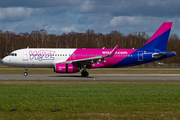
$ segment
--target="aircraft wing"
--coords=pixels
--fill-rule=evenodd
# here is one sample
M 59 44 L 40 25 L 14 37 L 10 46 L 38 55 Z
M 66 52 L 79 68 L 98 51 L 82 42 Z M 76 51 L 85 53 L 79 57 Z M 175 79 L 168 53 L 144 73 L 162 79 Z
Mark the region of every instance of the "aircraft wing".
M 159 58 L 166 55 L 174 53 L 177 53 L 173 51 L 169 52 L 159 53 L 156 53 L 152 54 L 152 57 L 155 58 Z
M 93 63 L 97 63 L 98 61 L 105 62 L 105 58 L 110 57 L 112 57 L 115 53 L 119 46 L 119 45 L 120 44 L 116 45 L 114 49 L 111 51 L 109 55 L 104 56 L 100 56 L 92 57 L 84 59 L 80 59 L 71 61 L 66 61 L 66 63 L 75 63 L 83 65 L 92 65 Z

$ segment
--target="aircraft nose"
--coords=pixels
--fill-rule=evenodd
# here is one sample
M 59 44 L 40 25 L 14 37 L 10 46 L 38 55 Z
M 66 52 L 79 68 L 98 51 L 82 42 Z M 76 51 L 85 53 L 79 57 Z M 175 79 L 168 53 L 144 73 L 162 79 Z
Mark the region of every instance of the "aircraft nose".
M 1 65 L 3 65 L 3 58 L 1 61 Z
M 1 63 L 2 65 L 7 63 L 6 57 L 4 58 L 3 58 Z
M 4 63 L 4 59 L 2 59 L 1 64 L 2 66 Z

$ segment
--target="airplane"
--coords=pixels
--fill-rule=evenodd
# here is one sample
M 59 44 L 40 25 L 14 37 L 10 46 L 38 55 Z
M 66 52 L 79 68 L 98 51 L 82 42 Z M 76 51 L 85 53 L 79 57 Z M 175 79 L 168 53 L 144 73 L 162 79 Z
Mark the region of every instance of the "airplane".
M 166 51 L 166 48 L 168 40 L 172 25 L 172 22 L 164 22 L 159 28 L 147 42 L 144 46 L 138 49 L 118 49 L 119 45 L 119 44 L 114 47 L 114 49 L 104 49 L 106 48 L 98 49 L 83 49 L 85 48 L 77 49 L 73 49 L 65 48 L 61 49 L 57 48 L 29 48 L 16 50 L 11 53 L 7 56 L 3 58 L 2 63 L 6 65 L 17 67 L 25 67 L 24 77 L 28 75 L 28 67 L 41 67 L 54 68 L 54 72 L 59 73 L 74 73 L 78 72 L 82 69 L 81 75 L 84 77 L 88 77 L 89 73 L 88 74 L 87 69 L 100 68 L 113 68 L 126 67 L 138 65 L 164 59 L 170 57 L 175 56 L 177 52 L 171 51 Z

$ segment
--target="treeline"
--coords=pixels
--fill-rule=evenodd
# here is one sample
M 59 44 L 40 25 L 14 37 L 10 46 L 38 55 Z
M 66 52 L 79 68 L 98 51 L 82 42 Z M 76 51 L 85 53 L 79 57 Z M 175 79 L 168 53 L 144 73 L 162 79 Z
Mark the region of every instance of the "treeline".
M 22 33 L 16 34 L 12 32 L 6 31 L 7 32 L 0 31 L 0 58 L 2 58 L 7 54 L 5 53 L 10 53 L 15 50 L 18 49 L 25 48 L 29 46 L 31 48 L 104 48 L 102 47 L 109 48 L 114 48 L 116 44 L 120 44 L 119 48 L 128 49 L 134 48 L 134 49 L 142 47 L 149 39 L 150 37 L 144 32 L 136 32 L 125 35 L 120 32 L 116 31 L 112 31 L 108 34 L 96 33 L 92 30 L 88 30 L 84 33 L 71 32 L 71 33 L 59 35 L 51 34 L 47 34 L 47 31 L 43 29 L 44 30 L 36 31 L 32 31 L 31 34 L 27 33 Z M 169 40 L 167 48 L 167 50 L 171 51 L 175 51 L 177 52 L 177 56 L 167 59 L 163 60 L 163 62 L 168 63 L 180 63 L 180 56 L 179 58 L 180 48 L 179 50 L 180 42 L 179 37 L 175 34 L 171 34 Z

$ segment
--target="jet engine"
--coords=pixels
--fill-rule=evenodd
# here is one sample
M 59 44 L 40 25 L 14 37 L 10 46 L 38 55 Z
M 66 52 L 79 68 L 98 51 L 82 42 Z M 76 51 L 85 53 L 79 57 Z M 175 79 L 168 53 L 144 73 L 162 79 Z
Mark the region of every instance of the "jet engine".
M 54 68 L 54 72 L 59 73 L 72 73 L 79 72 L 79 69 L 77 65 L 70 64 L 62 63 L 57 63 Z

